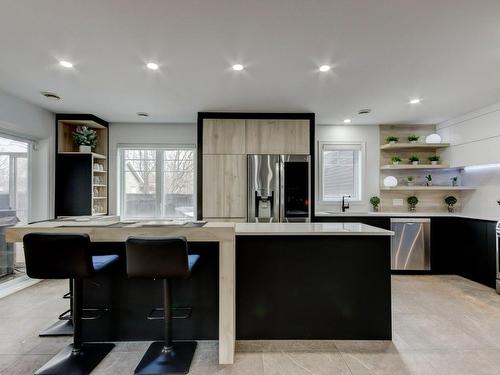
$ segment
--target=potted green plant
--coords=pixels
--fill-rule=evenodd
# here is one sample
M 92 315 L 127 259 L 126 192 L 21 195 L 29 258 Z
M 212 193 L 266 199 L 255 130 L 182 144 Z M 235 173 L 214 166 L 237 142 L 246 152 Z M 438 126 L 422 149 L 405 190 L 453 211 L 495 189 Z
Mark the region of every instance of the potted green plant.
M 390 144 L 394 144 L 398 142 L 399 140 L 399 138 L 395 136 L 389 136 L 386 138 L 386 142 Z
M 455 176 L 450 179 L 452 183 L 452 186 L 458 186 L 458 176 Z
M 93 148 L 95 148 L 97 144 L 97 134 L 95 130 L 91 129 L 86 126 L 78 126 L 72 134 L 73 139 L 75 143 L 79 146 L 79 152 L 91 152 Z
M 425 176 L 426 182 L 426 186 L 432 186 L 432 177 L 430 174 Z
M 408 187 L 409 186 L 413 186 L 415 183 L 414 177 L 412 176 L 408 176 L 406 179 Z
M 420 136 L 418 136 L 414 134 L 410 135 L 408 137 L 409 144 L 410 143 L 414 144 L 415 143 L 419 140 Z
M 415 155 L 411 155 L 413 156 L 410 156 L 409 161 L 410 161 L 412 165 L 418 165 L 419 161 L 419 157 Z
M 379 210 L 380 198 L 378 196 L 374 196 L 370 198 L 370 202 L 373 207 L 373 211 L 376 212 L 380 211 Z
M 447 205 L 448 208 L 448 212 L 452 213 L 453 211 L 454 213 L 454 206 L 457 202 L 458 201 L 456 197 L 452 196 L 447 196 L 444 200 Z
M 392 157 L 391 158 L 392 164 L 395 165 L 399 165 L 402 160 L 399 156 L 394 156 Z
M 409 211 L 413 212 L 416 211 L 416 206 L 418 203 L 418 198 L 415 196 L 411 196 L 407 198 L 407 202 L 409 207 Z
M 440 160 L 440 156 L 436 155 L 433 155 L 428 158 L 431 163 L 431 165 L 436 165 L 438 164 Z

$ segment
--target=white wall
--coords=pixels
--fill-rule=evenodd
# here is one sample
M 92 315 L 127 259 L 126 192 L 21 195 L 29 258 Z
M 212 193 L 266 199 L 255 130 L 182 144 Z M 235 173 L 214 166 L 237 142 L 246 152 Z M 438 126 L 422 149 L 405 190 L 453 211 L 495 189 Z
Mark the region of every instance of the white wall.
M 53 113 L 4 92 L 0 89 L 0 131 L 9 134 L 29 139 L 37 142 L 38 146 L 38 150 L 32 150 L 31 186 L 30 205 L 31 210 L 30 221 L 42 220 L 53 217 L 54 198 L 54 179 L 55 117 Z
M 500 163 L 500 103 L 464 115 L 437 125 L 438 132 L 442 137 L 444 142 L 451 142 L 451 147 L 443 152 L 443 158 L 450 161 L 452 166 L 481 166 Z M 463 174 L 463 184 L 480 187 L 475 191 L 463 194 L 463 214 L 484 219 L 500 220 L 500 206 L 496 201 L 500 199 L 500 168 L 466 168 Z
M 119 206 L 117 192 L 118 185 L 117 166 L 117 146 L 122 144 L 191 144 L 196 146 L 196 124 L 192 123 L 182 123 L 178 124 L 166 123 L 156 123 L 152 124 L 138 123 L 111 123 L 109 127 L 109 197 L 109 214 L 117 214 Z
M 379 195 L 379 125 L 316 125 L 315 131 L 316 145 L 316 153 L 319 151 L 318 142 L 322 141 L 349 142 L 365 142 L 366 148 L 364 164 L 364 170 L 361 202 L 352 202 L 349 212 L 366 212 L 370 210 L 369 200 L 371 196 Z M 340 211 L 340 204 L 338 203 L 321 205 L 316 194 L 316 212 L 327 211 Z M 318 187 L 318 164 L 319 166 L 318 157 L 316 154 L 316 182 L 316 187 Z

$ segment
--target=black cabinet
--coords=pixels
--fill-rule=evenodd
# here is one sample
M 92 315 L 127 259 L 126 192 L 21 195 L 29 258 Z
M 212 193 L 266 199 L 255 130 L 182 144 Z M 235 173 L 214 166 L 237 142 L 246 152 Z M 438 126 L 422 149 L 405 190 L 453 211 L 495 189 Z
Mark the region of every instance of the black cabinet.
M 496 239 L 495 222 L 477 219 L 444 216 L 431 218 L 431 274 L 456 274 L 490 287 L 494 288 L 496 281 Z M 358 222 L 390 230 L 390 217 L 340 216 L 332 216 L 330 217 L 315 217 L 314 222 Z
M 490 287 L 495 288 L 496 272 L 496 253 L 495 222 L 465 218 L 436 217 L 431 219 L 431 261 L 432 273 L 439 274 L 456 274 Z

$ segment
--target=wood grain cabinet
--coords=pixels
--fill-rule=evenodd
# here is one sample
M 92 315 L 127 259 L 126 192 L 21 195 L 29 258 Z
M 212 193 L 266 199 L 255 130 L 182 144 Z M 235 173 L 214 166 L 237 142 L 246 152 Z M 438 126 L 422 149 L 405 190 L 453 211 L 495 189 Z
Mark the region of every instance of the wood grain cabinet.
M 229 119 L 205 119 L 203 122 L 203 154 L 245 154 L 245 120 Z
M 309 120 L 246 120 L 246 154 L 310 154 L 309 132 L 310 134 Z
M 246 216 L 246 155 L 203 155 L 203 218 L 208 219 L 239 218 L 244 219 Z

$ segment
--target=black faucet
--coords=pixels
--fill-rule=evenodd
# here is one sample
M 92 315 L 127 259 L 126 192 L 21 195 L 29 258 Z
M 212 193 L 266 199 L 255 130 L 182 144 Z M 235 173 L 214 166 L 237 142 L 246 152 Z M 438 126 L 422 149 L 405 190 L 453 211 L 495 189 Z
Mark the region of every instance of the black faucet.
M 343 195 L 342 198 L 342 212 L 345 212 L 347 208 L 348 210 L 349 208 L 349 202 L 346 201 L 345 198 L 349 198 L 352 196 L 348 195 Z

